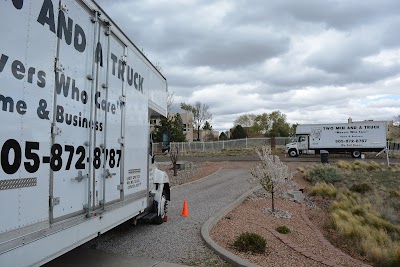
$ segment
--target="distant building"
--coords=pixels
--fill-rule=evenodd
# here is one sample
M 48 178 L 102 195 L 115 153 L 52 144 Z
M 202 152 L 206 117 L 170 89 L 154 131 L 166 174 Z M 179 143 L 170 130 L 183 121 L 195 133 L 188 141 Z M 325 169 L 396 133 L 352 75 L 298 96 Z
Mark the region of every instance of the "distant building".
M 218 141 L 219 139 L 219 131 L 209 130 L 200 130 L 200 135 L 199 133 L 200 140 L 198 141 L 202 141 L 206 142 L 211 141 Z M 194 130 L 193 133 L 195 139 L 197 139 L 197 130 Z
M 182 119 L 182 121 L 184 125 L 184 132 L 186 136 L 186 140 L 188 141 L 192 141 L 193 139 L 193 115 L 194 114 L 185 112 L 186 113 L 179 113 Z M 171 113 L 173 117 L 176 113 Z

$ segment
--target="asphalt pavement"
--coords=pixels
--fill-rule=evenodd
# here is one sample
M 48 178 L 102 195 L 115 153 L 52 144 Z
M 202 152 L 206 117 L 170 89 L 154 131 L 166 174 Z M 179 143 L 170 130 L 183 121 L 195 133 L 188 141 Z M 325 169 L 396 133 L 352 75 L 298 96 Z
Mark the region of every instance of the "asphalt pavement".
M 112 253 L 107 252 L 83 247 L 79 247 L 64 255 L 59 257 L 45 265 L 45 267 L 88 267 L 92 266 L 101 267 L 185 267 L 185 265 L 174 264 L 163 261 L 153 260 L 155 259 L 136 257 L 127 255 Z
M 128 222 L 116 227 L 108 232 L 76 249 L 58 258 L 46 266 L 129 266 L 147 267 L 154 266 L 158 267 L 183 266 L 181 264 L 209 266 L 208 261 L 219 260 L 212 250 L 205 245 L 200 236 L 200 229 L 208 219 L 222 210 L 257 184 L 249 182 L 251 176 L 249 170 L 227 169 L 221 169 L 214 174 L 191 183 L 177 186 L 171 189 L 172 198 L 168 208 L 168 221 L 161 225 L 145 224 L 140 224 L 133 226 Z M 184 199 L 187 200 L 189 216 L 185 218 L 181 216 Z

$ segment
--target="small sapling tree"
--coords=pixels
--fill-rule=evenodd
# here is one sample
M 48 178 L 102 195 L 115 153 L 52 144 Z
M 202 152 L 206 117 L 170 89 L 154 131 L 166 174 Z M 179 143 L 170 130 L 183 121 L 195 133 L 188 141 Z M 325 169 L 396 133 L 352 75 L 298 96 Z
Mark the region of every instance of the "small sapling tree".
M 173 164 L 173 165 L 174 176 L 177 176 L 177 164 L 179 152 L 177 146 L 176 148 L 175 146 L 171 148 L 170 153 L 170 157 L 171 161 Z
M 271 154 L 271 148 L 268 146 L 264 146 L 260 149 L 256 149 L 256 153 L 260 159 L 260 165 L 252 169 L 251 173 L 254 178 L 259 181 L 264 190 L 271 193 L 272 199 L 272 212 L 275 212 L 274 198 L 274 194 L 282 189 L 284 184 L 288 183 L 292 176 L 290 171 L 288 167 L 284 163 L 280 161 L 279 157 Z

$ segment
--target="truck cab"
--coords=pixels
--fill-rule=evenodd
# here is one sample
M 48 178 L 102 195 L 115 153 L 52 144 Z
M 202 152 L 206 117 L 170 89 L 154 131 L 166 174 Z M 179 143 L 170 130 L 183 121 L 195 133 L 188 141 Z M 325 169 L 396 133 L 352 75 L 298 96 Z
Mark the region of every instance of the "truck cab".
M 301 154 L 310 154 L 311 152 L 309 149 L 309 135 L 297 135 L 294 142 L 292 142 L 286 145 L 285 153 L 286 153 L 291 157 L 297 157 Z

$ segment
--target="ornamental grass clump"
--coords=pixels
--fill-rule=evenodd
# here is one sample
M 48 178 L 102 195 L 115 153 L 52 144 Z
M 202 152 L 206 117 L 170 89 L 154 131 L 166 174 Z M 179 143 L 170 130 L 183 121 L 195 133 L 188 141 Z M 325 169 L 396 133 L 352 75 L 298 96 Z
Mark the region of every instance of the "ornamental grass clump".
M 265 238 L 255 233 L 246 232 L 241 234 L 235 239 L 233 245 L 237 250 L 246 252 L 249 251 L 255 253 L 264 253 L 266 249 L 267 242 Z
M 336 197 L 337 193 L 337 189 L 331 184 L 327 184 L 327 183 L 323 181 L 324 182 L 319 182 L 314 186 L 311 189 L 310 194 L 314 196 L 319 196 L 323 197 L 332 198 Z
M 339 189 L 335 200 L 331 206 L 331 216 L 333 225 L 344 238 L 355 247 L 357 248 L 361 255 L 365 256 L 376 264 L 376 266 L 400 266 L 400 240 L 399 235 L 400 231 L 400 227 L 384 219 L 379 213 L 374 210 L 368 200 L 346 189 Z
M 372 190 L 371 186 L 365 183 L 360 183 L 362 184 L 353 184 L 350 188 L 351 191 L 363 194 Z

